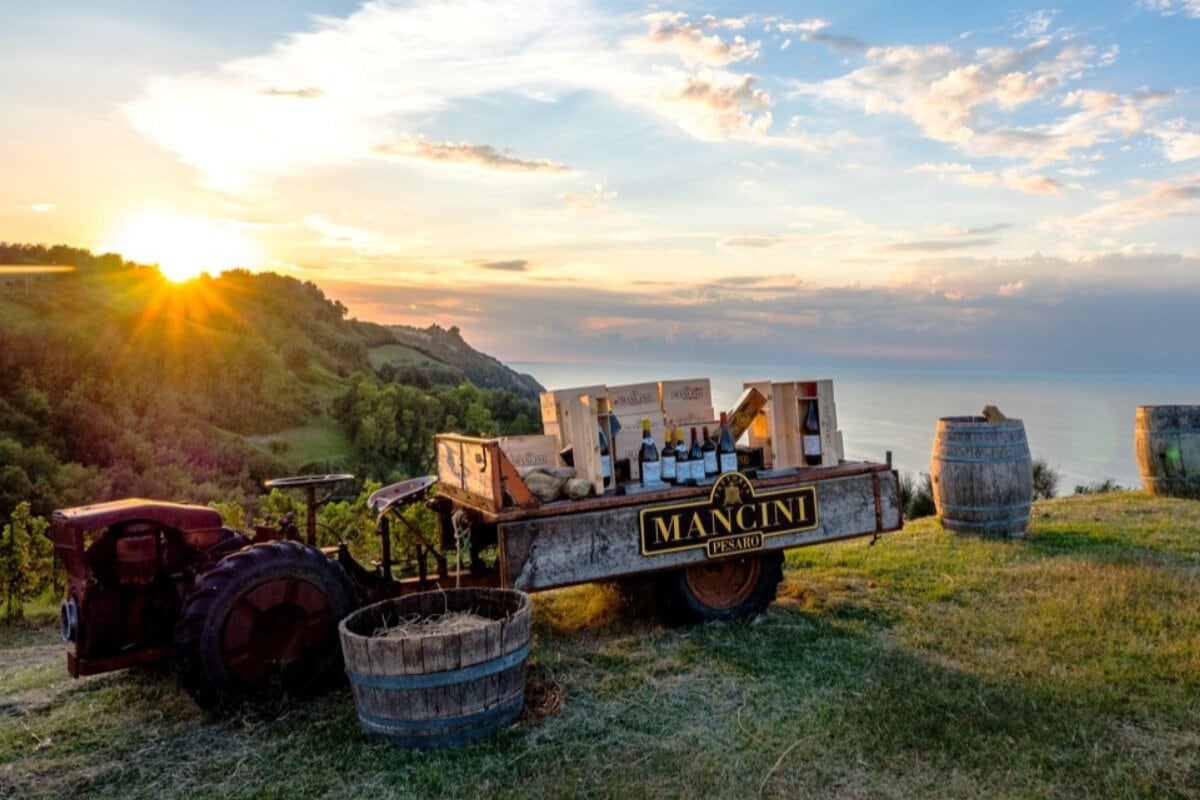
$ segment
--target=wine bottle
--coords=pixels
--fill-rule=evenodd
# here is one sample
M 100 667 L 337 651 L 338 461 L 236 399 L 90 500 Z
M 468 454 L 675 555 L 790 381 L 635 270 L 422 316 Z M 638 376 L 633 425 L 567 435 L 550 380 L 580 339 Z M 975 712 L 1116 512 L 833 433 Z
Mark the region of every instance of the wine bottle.
M 720 412 L 720 426 L 717 445 L 719 471 L 722 473 L 738 471 L 735 447 L 726 412 Z
M 697 432 L 695 427 L 691 427 L 691 438 L 688 458 L 691 469 L 691 476 L 693 484 L 697 484 L 703 480 L 705 476 L 703 452 L 697 437 Z
M 684 486 L 691 482 L 692 478 L 691 469 L 691 464 L 688 458 L 688 449 L 684 439 L 683 428 L 680 426 L 676 428 L 676 439 L 673 445 L 676 457 L 676 478 L 675 482 L 677 486 Z
M 675 451 L 671 444 L 671 436 L 673 431 L 673 427 L 668 427 L 664 439 L 664 447 L 660 455 L 661 465 L 661 478 L 664 483 L 674 483 L 676 478 L 677 471 Z
M 660 457 L 651 433 L 649 419 L 645 417 L 642 421 L 643 441 L 638 457 L 639 465 L 640 481 L 642 486 L 655 486 L 661 484 L 662 480 Z
M 804 460 L 807 465 L 820 465 L 823 461 L 817 400 L 813 399 L 808 402 L 803 427 L 802 439 Z
M 612 484 L 612 466 L 611 455 L 608 442 L 608 438 L 605 433 L 603 423 L 598 427 L 601 474 L 603 481 L 603 486 L 606 491 Z
M 716 446 L 710 436 L 708 427 L 703 427 L 703 443 L 701 446 L 705 477 L 711 477 L 717 475 L 719 471 L 719 466 L 717 456 Z

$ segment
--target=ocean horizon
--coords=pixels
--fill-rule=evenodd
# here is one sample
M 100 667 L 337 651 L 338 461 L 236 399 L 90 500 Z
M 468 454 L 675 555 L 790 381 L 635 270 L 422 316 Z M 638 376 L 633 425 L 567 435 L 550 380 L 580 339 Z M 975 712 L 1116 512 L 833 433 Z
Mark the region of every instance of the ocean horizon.
M 674 364 L 584 363 L 513 361 L 508 366 L 531 375 L 549 390 L 597 384 L 617 385 L 656 380 L 705 377 L 711 380 L 715 412 L 729 409 L 741 393 L 743 382 L 760 380 L 789 381 L 833 379 L 837 416 L 848 460 L 883 461 L 889 450 L 899 472 L 928 473 L 936 422 L 941 417 L 979 414 L 985 405 L 995 405 L 1009 417 L 1023 419 L 1033 458 L 1043 458 L 1060 476 L 1058 495 L 1071 494 L 1076 486 L 1111 479 L 1124 488 L 1140 489 L 1142 485 L 1134 451 L 1134 417 L 1138 405 L 1200 404 L 1200 378 L 1174 375 L 1115 375 L 857 366 L 817 367 L 769 365 L 721 365 L 701 366 Z

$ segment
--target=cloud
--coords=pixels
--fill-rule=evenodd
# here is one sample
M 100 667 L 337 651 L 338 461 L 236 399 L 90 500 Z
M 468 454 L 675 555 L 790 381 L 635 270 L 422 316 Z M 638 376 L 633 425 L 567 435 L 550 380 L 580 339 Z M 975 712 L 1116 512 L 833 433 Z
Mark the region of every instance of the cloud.
M 638 291 L 617 287 L 456 283 L 448 286 L 327 284 L 327 291 L 364 318 L 412 324 L 459 325 L 473 344 L 504 359 L 571 361 L 592 359 L 596 352 L 619 353 L 623 362 L 684 365 L 790 363 L 798 336 L 803 336 L 806 350 L 832 360 L 890 364 L 1046 369 L 1153 371 L 1195 361 L 1193 343 L 1200 331 L 1194 310 L 1194 294 L 1179 291 L 1200 267 L 1200 259 L 1176 255 L 1125 255 L 1112 253 L 1088 259 L 1032 258 L 1006 260 L 957 257 L 932 265 L 943 273 L 940 285 L 914 282 L 893 287 L 786 285 L 782 275 L 770 294 L 732 282 L 675 286 L 667 303 L 654 284 Z M 771 326 L 772 337 L 762 336 L 764 324 Z
M 291 97 L 303 99 L 311 99 L 323 97 L 325 93 L 322 89 L 315 87 L 308 87 L 297 89 L 282 89 L 274 87 L 270 87 L 265 89 L 260 90 L 259 94 L 268 96 L 283 97 Z
M 516 272 L 524 272 L 528 270 L 529 265 L 529 261 L 525 259 L 516 259 L 512 260 L 486 261 L 478 261 L 472 262 L 484 269 L 497 271 Z
M 906 174 L 931 175 L 942 181 L 947 181 L 970 187 L 991 187 L 1000 186 L 1017 191 L 1034 194 L 1057 194 L 1061 189 L 1061 184 L 1048 176 L 1039 174 L 1029 174 L 1017 169 L 1010 169 L 999 173 L 992 171 L 977 171 L 969 164 L 958 162 L 944 162 L 918 165 L 905 170 Z
M 717 242 L 717 247 L 727 251 L 742 254 L 753 254 L 773 250 L 796 241 L 798 237 L 783 235 L 760 234 L 762 235 L 744 234 L 742 235 L 733 235 L 721 237 Z
M 55 212 L 58 207 L 56 203 L 50 202 L 37 202 L 15 206 L 19 210 L 24 210 L 42 214 Z
M 607 203 L 616 198 L 618 193 L 614 191 L 608 191 L 601 185 L 597 184 L 584 194 L 569 192 L 562 194 L 561 198 L 564 204 L 569 210 L 579 213 L 589 213 L 602 210 L 606 207 Z
M 705 35 L 707 30 L 717 25 L 715 18 L 707 17 L 700 23 L 688 23 L 686 13 L 659 12 L 645 16 L 649 28 L 643 37 L 629 40 L 628 44 L 633 50 L 655 53 L 668 53 L 678 56 L 687 64 L 701 66 L 721 66 L 757 58 L 761 53 L 761 42 L 747 42 L 742 36 L 736 36 L 729 42 L 716 35 Z
M 1122 231 L 1132 229 L 1153 221 L 1169 218 L 1200 215 L 1200 175 L 1192 175 L 1173 181 L 1161 181 L 1147 184 L 1142 194 L 1124 199 L 1117 199 L 1074 217 L 1057 216 L 1046 220 L 1039 226 L 1045 230 L 1066 230 L 1077 235 L 1099 231 Z
M 1172 16 L 1178 13 L 1200 20 L 1200 0 L 1139 0 L 1138 4 L 1144 8 L 1160 13 L 1166 16 Z
M 1185 121 L 1181 119 L 1176 119 L 1169 122 L 1165 127 L 1156 129 L 1149 132 L 1162 142 L 1164 156 L 1171 162 L 1180 162 L 1200 157 L 1200 133 L 1185 130 Z
M 570 171 L 569 166 L 546 159 L 526 160 L 512 157 L 489 145 L 477 145 L 466 142 L 433 142 L 422 139 L 409 139 L 376 146 L 375 152 L 382 155 L 397 156 L 435 162 L 470 165 L 495 170 L 523 172 L 541 172 L 558 173 Z
M 906 253 L 911 252 L 937 252 L 969 248 L 993 245 L 995 243 L 995 239 L 973 239 L 939 240 L 904 242 L 881 246 L 879 249 L 886 252 Z
M 1101 66 L 1106 55 L 1097 55 L 1095 47 L 1064 35 L 1040 35 L 1024 47 L 992 47 L 960 50 L 945 44 L 868 47 L 863 55 L 867 63 L 844 75 L 815 83 L 794 82 L 788 97 L 810 96 L 860 108 L 867 114 L 899 114 L 911 120 L 926 137 L 952 146 L 969 155 L 1029 161 L 1032 168 L 1070 158 L 1076 151 L 1118 138 L 1127 138 L 1144 128 L 1143 109 L 1162 101 L 1160 92 L 1142 92 L 1125 96 L 1089 90 L 1069 91 L 1062 104 L 1065 109 L 1080 109 L 1039 124 L 1017 123 L 1015 113 L 1036 101 L 1046 101 L 1088 72 Z M 1029 33 L 1049 22 L 1048 18 L 1037 18 Z M 1051 190 L 1044 179 L 1036 191 Z M 1013 180 L 1013 189 L 1030 181 Z
M 725 72 L 703 71 L 697 75 L 677 74 L 675 84 L 660 95 L 663 103 L 674 108 L 681 127 L 699 139 L 717 141 L 729 138 L 754 138 L 763 136 L 771 124 L 772 116 L 766 109 L 772 104 L 769 93 L 756 86 L 756 78 L 751 75 L 735 75 Z

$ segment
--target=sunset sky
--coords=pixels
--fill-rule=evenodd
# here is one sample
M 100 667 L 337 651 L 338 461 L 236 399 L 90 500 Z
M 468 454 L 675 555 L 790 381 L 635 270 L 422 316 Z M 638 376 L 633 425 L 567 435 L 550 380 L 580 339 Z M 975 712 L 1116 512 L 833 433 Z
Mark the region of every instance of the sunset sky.
M 1200 362 L 1200 0 L 1131 0 L 1056 4 L 828 2 L 723 3 L 431 2 L 56 0 L 5 0 L 0 28 L 0 241 L 68 244 L 158 263 L 175 277 L 245 265 L 311 279 L 362 319 L 459 327 L 471 343 L 504 359 L 704 363 L 822 361 L 1094 372 L 1195 373 Z

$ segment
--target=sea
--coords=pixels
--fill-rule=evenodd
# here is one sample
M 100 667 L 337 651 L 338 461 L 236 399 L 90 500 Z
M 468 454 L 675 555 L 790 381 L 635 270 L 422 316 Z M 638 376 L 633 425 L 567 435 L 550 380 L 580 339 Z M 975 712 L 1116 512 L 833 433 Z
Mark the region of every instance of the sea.
M 513 369 L 533 375 L 547 390 L 601 384 L 613 385 L 671 379 L 710 378 L 715 410 L 731 409 L 747 380 L 802 381 L 832 378 L 838 427 L 842 431 L 846 459 L 883 461 L 890 450 L 894 466 L 901 472 L 928 473 L 936 422 L 941 417 L 979 414 L 985 405 L 996 405 L 1006 416 L 1023 419 L 1032 456 L 1043 459 L 1060 475 L 1059 495 L 1072 493 L 1075 487 L 1110 480 L 1125 488 L 1142 487 L 1134 450 L 1134 417 L 1138 405 L 1200 404 L 1200 376 L 1164 376 L 976 371 L 839 366 L 799 370 L 768 365 L 693 366 L 603 363 L 507 362 Z

